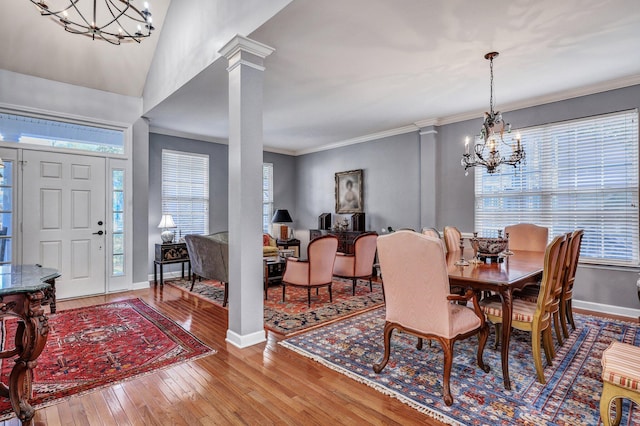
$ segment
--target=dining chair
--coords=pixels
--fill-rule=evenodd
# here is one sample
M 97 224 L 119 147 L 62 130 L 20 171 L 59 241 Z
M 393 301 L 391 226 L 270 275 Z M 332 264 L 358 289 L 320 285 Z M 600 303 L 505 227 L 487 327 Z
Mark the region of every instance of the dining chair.
M 358 279 L 368 279 L 369 283 L 370 291 L 372 291 L 372 283 L 373 267 L 376 251 L 376 243 L 378 235 L 374 232 L 367 232 L 357 236 L 353 243 L 354 247 L 354 254 L 336 253 L 335 263 L 334 264 L 333 275 L 342 278 L 352 279 L 353 296 L 355 294 L 356 286 Z
M 439 232 L 436 228 L 430 227 L 423 227 L 421 231 L 422 234 L 428 236 L 435 238 L 441 239 L 441 236 Z
M 456 227 L 450 226 L 445 226 L 443 232 L 445 245 L 447 252 L 454 252 L 460 250 L 460 240 L 462 236 L 460 231 Z
M 332 303 L 332 278 L 338 243 L 338 238 L 333 235 L 325 235 L 316 238 L 309 243 L 307 250 L 307 260 L 301 260 L 298 258 L 288 257 L 284 273 L 282 278 L 283 302 L 285 301 L 287 286 L 303 287 L 307 289 L 308 301 L 308 306 L 311 305 L 311 288 L 328 287 L 330 300 Z
M 450 377 L 453 360 L 453 348 L 456 341 L 478 334 L 477 364 L 483 371 L 488 372 L 489 368 L 483 361 L 482 357 L 488 336 L 488 328 L 474 292 L 470 290 L 463 296 L 450 294 L 448 274 L 445 257 L 440 240 L 409 231 L 399 231 L 392 234 L 380 236 L 377 244 L 381 270 L 385 278 L 386 306 L 384 335 L 384 354 L 380 361 L 373 366 L 374 373 L 380 373 L 388 363 L 391 349 L 390 342 L 394 329 L 418 337 L 417 349 L 422 350 L 423 339 L 438 341 L 443 348 L 444 358 L 443 397 L 445 404 L 452 405 L 453 399 L 450 389 Z M 472 301 L 473 309 L 453 302 Z
M 513 298 L 512 309 L 512 319 L 511 326 L 517 329 L 531 332 L 533 358 L 538 380 L 541 384 L 545 384 L 540 350 L 541 342 L 544 348 L 547 364 L 550 365 L 555 354 L 551 331 L 551 323 L 554 307 L 554 298 L 553 293 L 555 288 L 562 285 L 566 251 L 566 234 L 555 237 L 545 250 L 543 273 L 538 299 L 534 302 L 519 298 Z M 480 301 L 480 305 L 490 322 L 496 325 L 496 345 L 499 341 L 500 331 L 500 326 L 503 320 L 501 296 L 492 296 Z
M 563 282 L 563 289 L 561 294 L 560 309 L 560 319 L 564 336 L 568 338 L 569 334 L 567 325 L 567 321 L 575 331 L 576 328 L 572 313 L 572 301 L 573 287 L 579 259 L 581 243 L 584 233 L 584 229 L 579 229 L 572 232 L 569 241 L 567 251 L 567 263 L 565 273 L 565 278 Z
M 544 252 L 548 243 L 548 228 L 528 223 L 521 223 L 519 224 L 511 225 L 505 227 L 505 237 L 508 233 L 509 245 L 509 249 L 512 250 L 535 251 Z

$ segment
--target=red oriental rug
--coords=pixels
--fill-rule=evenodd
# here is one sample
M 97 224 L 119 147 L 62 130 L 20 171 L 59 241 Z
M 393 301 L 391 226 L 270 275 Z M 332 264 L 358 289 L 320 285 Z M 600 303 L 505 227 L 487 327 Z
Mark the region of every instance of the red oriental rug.
M 282 286 L 270 286 L 268 292 L 268 299 L 264 301 L 264 317 L 265 327 L 270 330 L 283 335 L 290 335 L 338 320 L 381 306 L 384 302 L 381 283 L 373 282 L 373 291 L 369 290 L 368 280 L 359 280 L 354 297 L 352 293 L 352 284 L 350 280 L 334 279 L 332 286 L 333 302 L 330 302 L 327 288 L 321 288 L 317 296 L 312 289 L 311 306 L 307 305 L 307 290 L 303 288 L 288 287 L 286 291 L 286 301 L 282 303 Z M 221 306 L 223 299 L 224 287 L 219 281 L 208 281 L 196 282 L 192 293 L 188 291 L 192 283 L 184 278 L 164 282 Z
M 101 305 L 60 311 L 49 316 L 50 329 L 46 347 L 38 359 L 38 364 L 34 371 L 32 405 L 36 408 L 52 405 L 61 399 L 105 387 L 184 362 L 216 353 L 173 321 L 139 299 L 129 299 Z M 1 322 L 1 351 L 7 346 L 12 347 L 17 321 L 14 317 Z M 0 421 L 14 416 L 8 399 L 0 398 Z M 2 360 L 1 371 L 2 381 L 8 384 L 8 376 L 14 363 L 12 359 Z

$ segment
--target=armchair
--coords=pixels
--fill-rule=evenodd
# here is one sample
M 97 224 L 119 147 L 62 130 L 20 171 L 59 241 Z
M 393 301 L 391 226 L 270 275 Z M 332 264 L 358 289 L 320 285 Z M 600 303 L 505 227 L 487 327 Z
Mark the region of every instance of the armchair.
M 217 280 L 224 284 L 224 294 L 223 307 L 227 305 L 228 299 L 228 232 L 220 232 L 209 235 L 202 235 L 190 234 L 185 236 L 185 240 L 192 268 L 191 287 L 192 292 L 197 276 L 207 279 Z
M 355 295 L 356 284 L 358 279 L 369 279 L 370 292 L 372 289 L 372 278 L 373 266 L 376 250 L 377 233 L 371 232 L 359 235 L 354 241 L 354 255 L 345 254 L 340 252 L 336 253 L 336 257 L 333 271 L 333 275 L 338 277 L 351 279 L 353 286 L 353 295 Z
M 418 351 L 422 348 L 423 339 L 436 340 L 441 344 L 444 354 L 444 372 L 443 389 L 444 401 L 448 406 L 454 402 L 450 390 L 450 376 L 453 360 L 453 347 L 455 342 L 479 333 L 477 359 L 478 366 L 485 372 L 489 371 L 482 358 L 488 335 L 488 328 L 474 292 L 469 290 L 464 296 L 451 295 L 445 257 L 440 240 L 413 232 L 399 231 L 395 233 L 378 237 L 377 244 L 381 270 L 385 277 L 386 313 L 384 332 L 384 355 L 380 362 L 373 365 L 374 372 L 380 373 L 389 361 L 391 336 L 394 329 L 418 336 Z M 473 309 L 454 302 L 471 300 L 473 304 Z
M 277 242 L 275 238 L 271 237 L 271 235 L 264 233 L 263 236 L 263 257 L 270 257 L 278 255 L 278 251 Z
M 289 257 L 287 259 L 286 268 L 282 278 L 283 302 L 285 301 L 285 296 L 287 286 L 294 286 L 307 288 L 308 298 L 308 307 L 311 303 L 311 288 L 328 287 L 330 301 L 332 301 L 332 278 L 338 243 L 338 237 L 331 235 L 326 235 L 317 238 L 311 241 L 308 246 L 308 260 L 304 261 L 297 258 Z

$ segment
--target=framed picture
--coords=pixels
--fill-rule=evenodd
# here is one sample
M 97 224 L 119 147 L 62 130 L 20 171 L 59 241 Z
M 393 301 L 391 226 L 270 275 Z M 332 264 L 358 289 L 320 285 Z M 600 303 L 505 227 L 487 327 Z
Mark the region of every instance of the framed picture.
M 335 210 L 337 214 L 354 213 L 359 213 L 363 212 L 363 169 L 335 173 L 335 201 L 336 203 Z

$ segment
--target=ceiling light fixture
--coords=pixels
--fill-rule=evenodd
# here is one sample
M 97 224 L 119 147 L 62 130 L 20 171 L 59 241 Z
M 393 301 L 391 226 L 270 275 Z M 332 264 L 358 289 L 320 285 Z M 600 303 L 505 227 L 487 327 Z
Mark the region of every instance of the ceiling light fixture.
M 486 167 L 488 173 L 492 174 L 496 172 L 501 164 L 511 165 L 515 167 L 525 159 L 525 153 L 522 147 L 521 142 L 520 135 L 516 135 L 516 140 L 514 144 L 510 145 L 503 140 L 503 134 L 511 132 L 511 125 L 503 121 L 502 114 L 498 111 L 494 111 L 493 82 L 493 59 L 500 54 L 497 52 L 489 52 L 484 57 L 490 61 L 490 111 L 485 113 L 485 118 L 481 130 L 481 134 L 475 139 L 480 141 L 474 145 L 473 154 L 470 153 L 469 140 L 468 136 L 465 141 L 465 150 L 461 160 L 461 164 L 466 170 L 470 167 L 476 167 L 481 166 Z M 511 154 L 507 157 L 501 156 L 499 148 L 503 145 L 511 149 Z
M 139 42 L 144 38 L 149 37 L 154 29 L 148 3 L 144 2 L 144 8 L 141 10 L 132 5 L 133 0 L 94 0 L 90 2 L 86 0 L 30 0 L 37 8 L 42 16 L 48 16 L 55 22 L 63 27 L 67 32 L 83 35 L 94 39 L 102 39 L 112 44 L 119 45 L 124 42 Z

